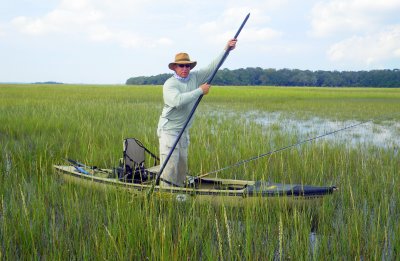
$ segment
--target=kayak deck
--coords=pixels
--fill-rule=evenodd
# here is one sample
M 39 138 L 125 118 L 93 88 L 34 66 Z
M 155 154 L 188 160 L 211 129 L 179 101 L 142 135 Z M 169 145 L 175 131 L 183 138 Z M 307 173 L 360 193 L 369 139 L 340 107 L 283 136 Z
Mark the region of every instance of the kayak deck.
M 338 189 L 334 186 L 313 186 L 297 184 L 289 184 L 273 183 L 264 181 L 241 180 L 214 178 L 204 178 L 192 179 L 188 187 L 164 187 L 154 186 L 154 190 L 159 192 L 205 196 L 220 197 L 249 198 L 257 197 L 261 198 L 280 197 L 286 197 L 302 199 L 315 198 L 334 193 L 333 192 Z M 118 187 L 123 187 L 136 192 L 141 192 L 150 189 L 153 185 L 153 180 L 141 183 L 135 183 L 125 182 L 115 178 L 111 170 L 92 170 L 83 172 L 73 166 L 54 165 L 55 170 L 65 178 L 90 181 L 90 183 L 95 183 Z M 156 171 L 158 166 L 147 170 L 151 171 Z

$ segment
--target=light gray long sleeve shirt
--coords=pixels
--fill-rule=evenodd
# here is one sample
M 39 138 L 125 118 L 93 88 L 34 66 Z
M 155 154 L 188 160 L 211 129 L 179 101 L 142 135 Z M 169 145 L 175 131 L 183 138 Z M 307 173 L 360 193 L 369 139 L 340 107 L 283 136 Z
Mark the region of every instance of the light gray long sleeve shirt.
M 166 81 L 163 86 L 163 92 L 164 106 L 158 124 L 158 130 L 163 130 L 170 133 L 178 133 L 180 132 L 189 116 L 192 109 L 197 100 L 203 93 L 199 86 L 202 84 L 206 83 L 211 74 L 218 64 L 225 52 L 223 52 L 216 58 L 206 68 L 191 72 L 187 78 L 183 79 L 178 79 L 173 76 Z M 191 127 L 193 120 L 193 116 L 187 127 L 188 130 Z

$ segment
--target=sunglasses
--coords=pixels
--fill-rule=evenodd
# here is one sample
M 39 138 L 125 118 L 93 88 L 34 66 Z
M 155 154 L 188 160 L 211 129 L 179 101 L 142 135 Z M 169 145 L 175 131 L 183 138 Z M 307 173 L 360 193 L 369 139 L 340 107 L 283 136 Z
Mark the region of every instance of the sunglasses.
M 179 64 L 177 65 L 181 68 L 187 67 L 185 68 L 190 68 L 191 66 L 191 64 Z

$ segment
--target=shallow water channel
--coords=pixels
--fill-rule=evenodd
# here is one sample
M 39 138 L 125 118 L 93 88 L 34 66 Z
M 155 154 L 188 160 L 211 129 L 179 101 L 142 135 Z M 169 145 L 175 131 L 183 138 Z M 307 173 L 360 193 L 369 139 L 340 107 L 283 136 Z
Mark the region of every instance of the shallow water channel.
M 375 146 L 383 148 L 395 148 L 396 154 L 400 145 L 400 122 L 387 120 L 376 123 L 372 121 L 360 121 L 354 120 L 338 121 L 316 117 L 312 117 L 307 119 L 297 119 L 290 115 L 279 112 L 263 112 L 253 111 L 242 114 L 231 112 L 216 111 L 214 115 L 219 118 L 240 117 L 242 122 L 259 124 L 267 129 L 270 128 L 283 133 L 298 136 L 298 142 L 314 138 L 319 141 L 328 141 L 335 144 L 343 144 L 347 146 Z
M 272 113 L 274 114 L 261 115 L 261 117 L 256 117 L 255 121 L 265 126 L 278 123 L 284 127 L 283 131 L 293 132 L 304 138 L 317 137 L 326 134 L 330 134 L 321 138 L 334 142 L 344 143 L 350 145 L 358 145 L 363 144 L 381 147 L 396 147 L 400 146 L 400 122 L 386 121 L 379 124 L 370 121 L 363 122 L 354 120 L 342 121 L 332 121 L 332 120 L 315 117 L 305 120 L 300 120 L 282 117 L 279 113 Z

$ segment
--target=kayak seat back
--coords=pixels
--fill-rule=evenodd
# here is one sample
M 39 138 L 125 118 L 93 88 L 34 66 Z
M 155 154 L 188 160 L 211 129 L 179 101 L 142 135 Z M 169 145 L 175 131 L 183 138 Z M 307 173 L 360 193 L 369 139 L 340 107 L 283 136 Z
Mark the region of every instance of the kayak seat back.
M 122 175 L 119 175 L 119 179 L 122 179 L 128 182 L 140 183 L 147 180 L 151 179 L 154 173 L 148 172 L 146 164 L 146 158 L 151 157 L 154 161 L 154 167 L 159 162 L 159 158 L 145 147 L 138 139 L 134 138 L 125 138 L 123 144 L 123 154 L 122 165 L 123 171 Z

